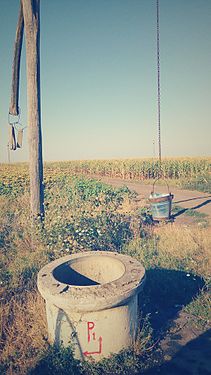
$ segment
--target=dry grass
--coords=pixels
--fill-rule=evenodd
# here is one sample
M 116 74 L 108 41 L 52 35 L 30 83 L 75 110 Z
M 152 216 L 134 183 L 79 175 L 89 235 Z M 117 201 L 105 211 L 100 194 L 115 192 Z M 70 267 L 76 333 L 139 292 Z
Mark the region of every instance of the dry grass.
M 37 292 L 32 292 L 19 298 L 13 297 L 10 302 L 1 306 L 0 315 L 0 330 L 1 334 L 0 349 L 1 358 L 8 364 L 7 374 L 19 374 L 21 375 L 26 374 L 28 369 L 34 367 L 39 357 L 40 352 L 46 348 L 46 339 L 47 335 L 46 326 L 44 302 Z
M 9 276 L 9 282 L 1 284 L 0 295 L 0 360 L 6 367 L 2 370 L 4 374 L 26 374 L 28 369 L 33 367 L 38 359 L 40 352 L 47 346 L 45 336 L 47 335 L 46 328 L 45 313 L 44 302 L 34 289 L 36 274 L 32 271 L 38 269 L 48 261 L 47 254 L 38 238 L 37 237 L 35 248 L 31 247 L 31 225 L 29 225 L 29 198 L 27 193 L 15 198 L 1 196 L 0 203 L 1 245 L 1 256 L 0 261 L 5 269 L 0 272 L 6 272 Z
M 48 256 L 45 248 L 39 237 L 39 233 L 34 233 L 33 242 L 33 248 L 32 245 L 32 237 L 33 229 L 30 223 L 29 202 L 29 194 L 26 193 L 14 199 L 3 198 L 1 201 L 2 203 L 1 231 L 4 235 L 5 239 L 1 245 L 1 258 L 7 270 L 11 276 L 10 283 L 10 287 L 15 289 L 25 285 L 24 275 L 31 269 L 34 270 L 41 268 L 41 266 L 48 262 Z M 33 279 L 27 281 L 33 285 Z
M 171 268 L 174 266 L 174 259 L 181 264 L 186 265 L 187 271 L 190 271 L 198 275 L 200 275 L 206 278 L 210 278 L 211 268 L 211 228 L 199 228 L 197 225 L 193 226 L 185 227 L 181 225 L 172 224 L 161 227 L 157 231 L 159 238 L 158 247 L 159 257 L 165 260 L 165 266 Z

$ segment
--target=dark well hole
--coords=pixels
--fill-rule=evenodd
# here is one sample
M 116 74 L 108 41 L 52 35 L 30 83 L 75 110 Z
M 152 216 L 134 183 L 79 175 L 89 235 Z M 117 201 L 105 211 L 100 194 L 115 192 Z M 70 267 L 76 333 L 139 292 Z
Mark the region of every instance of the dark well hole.
M 104 284 L 118 279 L 124 274 L 125 270 L 124 264 L 120 261 L 112 257 L 104 256 L 92 256 L 77 258 L 68 262 L 63 263 L 54 269 L 53 274 L 56 280 L 65 284 L 77 286 L 90 286 Z
M 97 285 L 101 284 L 87 277 L 72 269 L 67 263 L 56 268 L 53 273 L 54 277 L 59 281 L 66 284 L 72 285 L 85 286 Z

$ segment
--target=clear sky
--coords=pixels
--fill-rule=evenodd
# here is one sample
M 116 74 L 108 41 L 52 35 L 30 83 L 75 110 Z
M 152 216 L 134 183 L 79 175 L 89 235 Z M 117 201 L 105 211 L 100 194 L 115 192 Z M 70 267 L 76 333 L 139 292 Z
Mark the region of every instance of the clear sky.
M 41 80 L 43 147 L 45 160 L 59 160 L 137 157 L 152 157 L 157 151 L 157 93 L 156 60 L 156 0 L 41 0 Z M 202 156 L 211 155 L 211 0 L 160 0 L 161 76 L 161 132 L 163 156 Z M 13 49 L 19 4 L 19 0 L 0 0 L 1 9 L 0 20 L 0 162 L 7 162 L 7 120 L 10 95 Z M 21 72 L 21 81 L 20 104 L 23 124 L 27 125 L 25 50 L 23 45 Z M 28 160 L 27 130 L 26 129 L 23 149 L 11 153 L 12 162 Z

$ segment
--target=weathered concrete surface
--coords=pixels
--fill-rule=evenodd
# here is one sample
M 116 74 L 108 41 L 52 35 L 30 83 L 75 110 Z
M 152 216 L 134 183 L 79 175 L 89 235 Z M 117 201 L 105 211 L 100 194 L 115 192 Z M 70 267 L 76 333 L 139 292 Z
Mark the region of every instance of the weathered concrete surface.
M 38 288 L 41 294 L 46 301 L 46 308 L 50 343 L 62 343 L 66 346 L 70 343 L 74 344 L 75 354 L 77 358 L 83 359 L 91 356 L 97 361 L 130 346 L 134 341 L 137 332 L 138 322 L 137 296 L 142 288 L 145 277 L 145 270 L 139 262 L 128 256 L 111 252 L 97 251 L 75 254 L 61 258 L 46 265 L 38 274 Z

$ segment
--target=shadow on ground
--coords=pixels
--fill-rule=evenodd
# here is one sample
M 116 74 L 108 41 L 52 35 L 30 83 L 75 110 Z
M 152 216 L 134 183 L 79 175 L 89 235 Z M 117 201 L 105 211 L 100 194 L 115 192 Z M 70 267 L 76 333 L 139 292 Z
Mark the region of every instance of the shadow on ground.
M 151 325 L 156 334 L 160 336 L 162 333 L 164 334 L 172 320 L 175 319 L 181 309 L 192 301 L 192 300 L 199 292 L 204 285 L 203 279 L 185 272 L 181 271 L 162 269 L 151 269 L 146 272 L 146 281 L 143 293 L 140 294 L 139 299 L 139 303 L 141 314 L 148 317 Z
M 177 353 L 171 360 L 166 362 L 160 366 L 155 367 L 143 373 L 143 374 L 148 375 L 154 375 L 158 374 L 167 375 L 204 375 L 211 375 L 211 328 L 204 333 L 193 340 L 189 342 L 184 346 L 179 349 Z M 171 344 L 174 345 L 173 339 Z
M 179 216 L 183 214 L 187 211 L 192 210 L 196 210 L 211 203 L 211 199 L 207 199 L 207 200 L 195 206 L 190 208 L 191 207 L 187 208 L 183 208 L 174 214 L 172 216 L 173 220 L 174 219 Z M 173 203 L 178 203 L 187 201 L 189 200 L 184 200 L 186 201 L 181 201 L 175 202 Z M 192 200 L 196 198 L 191 198 L 193 199 L 189 199 Z
M 170 327 L 174 326 L 174 322 L 183 308 L 191 302 L 198 294 L 204 285 L 203 279 L 185 272 L 181 271 L 162 269 L 149 269 L 147 273 L 146 283 L 144 289 L 139 298 L 139 305 L 143 317 L 148 317 L 150 324 L 153 329 L 154 338 L 155 342 L 165 337 Z M 173 335 L 169 340 L 169 348 L 163 353 L 161 353 L 156 365 L 143 373 L 149 375 L 160 374 L 165 375 L 169 374 L 174 375 L 178 374 L 191 375 L 189 374 L 204 375 L 211 374 L 208 372 L 208 356 L 209 356 L 207 347 L 210 346 L 210 336 L 211 332 L 207 330 L 207 333 L 200 336 L 183 347 L 180 343 L 179 335 Z M 165 355 L 169 355 L 170 361 L 166 362 Z M 198 360 L 194 357 L 197 355 L 200 356 Z M 188 369 L 192 365 L 193 371 Z M 197 372 L 201 369 L 205 372 Z

